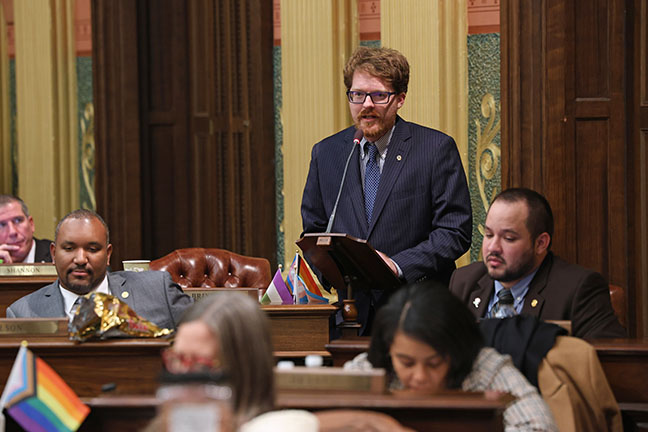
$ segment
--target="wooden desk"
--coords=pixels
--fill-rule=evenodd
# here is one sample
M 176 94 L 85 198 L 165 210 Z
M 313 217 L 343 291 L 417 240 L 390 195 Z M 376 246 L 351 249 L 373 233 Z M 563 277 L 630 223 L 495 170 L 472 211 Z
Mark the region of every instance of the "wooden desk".
M 27 338 L 30 350 L 47 362 L 79 396 L 88 397 L 102 395 L 102 386 L 114 384 L 112 394 L 153 395 L 157 388 L 157 378 L 162 369 L 161 351 L 169 346 L 170 342 L 165 340 L 137 339 L 115 340 L 77 344 L 70 341 L 51 338 Z M 20 339 L 1 338 L 0 343 L 0 383 L 4 386 L 16 356 L 20 343 Z
M 0 279 L 0 318 L 6 317 L 6 308 L 14 302 L 22 297 L 31 293 L 55 281 L 58 277 L 54 276 L 31 276 L 27 277 L 21 276 L 2 276 Z
M 305 409 L 311 411 L 330 409 L 356 409 L 380 411 L 392 416 L 404 425 L 420 431 L 434 430 L 453 431 L 503 431 L 502 412 L 510 401 L 510 396 L 506 395 L 494 400 L 486 399 L 483 394 L 458 392 L 453 394 L 425 397 L 408 397 L 378 394 L 291 392 L 278 394 L 276 401 L 277 409 Z M 90 398 L 84 400 L 91 408 L 91 413 L 79 431 L 137 431 L 147 424 L 154 416 L 160 402 L 154 397 L 130 396 Z
M 590 341 L 595 347 L 604 371 L 624 417 L 624 424 L 630 424 L 636 427 L 641 424 L 645 425 L 643 429 L 636 430 L 646 430 L 645 426 L 648 422 L 648 363 L 648 339 L 613 339 Z
M 404 425 L 419 431 L 430 430 L 457 431 L 503 431 L 502 414 L 512 397 L 504 395 L 494 400 L 486 399 L 482 393 L 472 393 L 458 392 L 450 394 L 431 396 L 398 396 L 387 394 L 360 394 L 337 392 L 282 392 L 277 397 L 277 405 L 282 408 L 305 409 L 311 411 L 327 409 L 347 409 L 376 410 L 392 416 Z
M 331 356 L 325 347 L 329 340 L 329 317 L 338 309 L 331 305 L 265 305 L 260 308 L 268 315 L 271 326 L 271 335 L 276 357 L 300 357 L 310 354 L 317 354 L 327 357 Z
M 21 342 L 25 338 L 29 343 L 29 348 L 54 368 L 79 396 L 99 396 L 102 392 L 102 385 L 115 383 L 117 394 L 153 394 L 157 386 L 157 377 L 162 368 L 160 352 L 171 344 L 168 340 L 158 339 L 118 339 L 96 342 L 75 343 L 60 337 L 46 336 L 33 337 L 18 335 L 0 335 L 0 382 L 3 388 Z M 277 358 L 302 357 L 309 354 L 331 355 L 324 349 L 329 337 L 328 328 L 329 316 L 337 310 L 334 306 L 324 305 L 268 305 L 261 308 L 269 317 L 274 353 Z
M 310 354 L 318 354 L 324 357 L 330 357 L 329 353 L 324 347 L 329 341 L 329 317 L 338 310 L 332 305 L 265 305 L 260 307 L 269 317 L 275 355 L 282 358 L 301 357 Z M 0 318 L 6 317 L 6 308 L 16 300 L 56 280 L 56 276 L 34 276 L 24 277 L 2 276 L 0 280 Z M 184 291 L 193 296 L 201 296 L 207 291 L 203 288 L 188 288 Z M 258 296 L 258 290 L 242 289 L 245 294 L 250 295 L 256 300 Z M 217 289 L 214 291 L 232 291 L 232 289 Z

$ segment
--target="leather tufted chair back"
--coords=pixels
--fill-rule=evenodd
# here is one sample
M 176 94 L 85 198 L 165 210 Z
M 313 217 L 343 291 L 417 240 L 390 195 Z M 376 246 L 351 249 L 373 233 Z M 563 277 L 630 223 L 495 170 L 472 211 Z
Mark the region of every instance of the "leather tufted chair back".
M 173 280 L 183 288 L 190 287 L 237 288 L 235 287 L 258 288 L 264 293 L 271 280 L 270 265 L 268 259 L 243 256 L 223 249 L 207 248 L 186 248 L 176 250 L 150 263 L 150 270 L 167 271 Z

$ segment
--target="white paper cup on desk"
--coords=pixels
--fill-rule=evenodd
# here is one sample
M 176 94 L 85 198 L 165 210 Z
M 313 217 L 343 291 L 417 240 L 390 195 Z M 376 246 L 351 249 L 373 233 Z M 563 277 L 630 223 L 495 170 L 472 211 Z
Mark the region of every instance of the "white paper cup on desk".
M 150 260 L 122 260 L 123 267 L 125 271 L 130 271 L 137 272 L 148 271 L 149 269 Z

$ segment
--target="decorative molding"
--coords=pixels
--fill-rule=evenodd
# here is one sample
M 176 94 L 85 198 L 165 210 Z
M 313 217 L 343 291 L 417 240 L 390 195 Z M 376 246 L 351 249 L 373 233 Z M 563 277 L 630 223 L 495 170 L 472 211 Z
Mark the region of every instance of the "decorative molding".
M 500 132 L 500 120 L 496 121 L 497 115 L 497 108 L 494 96 L 488 92 L 482 97 L 481 110 L 482 116 L 488 121 L 482 132 L 481 123 L 478 119 L 474 120 L 476 128 L 477 140 L 477 146 L 476 153 L 478 162 L 475 166 L 477 182 L 482 205 L 486 213 L 491 202 L 498 192 L 496 184 L 493 186 L 491 191 L 486 191 L 486 183 L 493 181 L 498 171 L 498 167 L 500 162 L 500 148 L 494 141 L 495 136 Z M 478 231 L 483 235 L 484 233 L 484 227 L 482 223 L 478 223 Z
M 380 0 L 358 0 L 358 7 L 359 21 L 358 25 L 359 29 L 359 37 L 361 41 L 374 40 L 380 40 Z
M 273 0 L 273 32 L 274 46 L 281 46 L 281 15 L 280 6 L 281 0 Z
M 468 34 L 491 33 L 499 33 L 500 29 L 500 0 L 468 0 L 467 6 L 468 24 Z
M 82 208 L 96 210 L 95 183 L 95 151 L 94 128 L 94 108 L 92 103 L 88 103 L 85 107 L 83 117 L 80 122 L 82 136 L 81 149 L 81 166 L 83 182 L 83 186 L 87 192 L 88 200 L 84 200 L 81 204 Z
M 92 32 L 91 19 L 89 18 L 86 20 L 77 20 L 75 23 L 75 33 L 76 55 L 79 56 L 90 56 L 92 52 Z

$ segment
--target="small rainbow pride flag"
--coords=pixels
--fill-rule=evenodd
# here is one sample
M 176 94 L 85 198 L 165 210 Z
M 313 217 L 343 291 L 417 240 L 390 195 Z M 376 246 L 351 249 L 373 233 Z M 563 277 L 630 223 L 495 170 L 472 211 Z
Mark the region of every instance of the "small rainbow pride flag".
M 323 296 L 318 284 L 315 282 L 315 278 L 305 260 L 297 253 L 290 267 L 286 281 L 287 284 L 291 289 L 296 299 L 296 303 L 305 304 L 328 304 L 328 299 Z
M 0 410 L 3 406 L 11 416 L 28 432 L 53 431 L 51 432 L 76 431 L 89 413 L 90 409 L 84 405 L 72 390 L 52 368 L 23 345 L 19 351 L 0 399 Z

